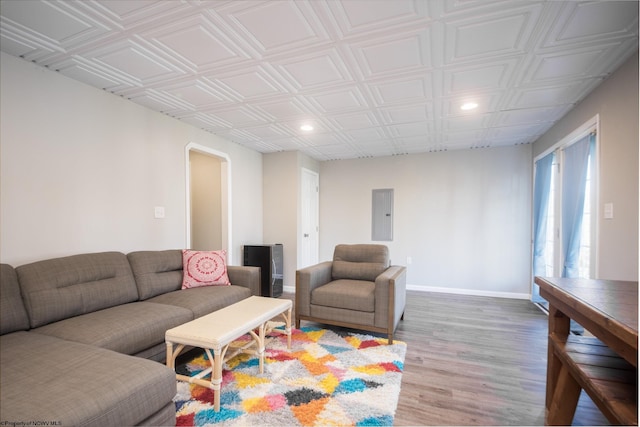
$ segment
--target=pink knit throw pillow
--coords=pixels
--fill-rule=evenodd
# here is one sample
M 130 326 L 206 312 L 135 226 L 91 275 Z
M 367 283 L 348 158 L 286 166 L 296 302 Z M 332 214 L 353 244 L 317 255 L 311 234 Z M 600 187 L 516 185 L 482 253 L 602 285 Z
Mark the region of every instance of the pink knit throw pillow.
M 186 249 L 182 251 L 183 253 L 183 278 L 182 289 L 209 286 L 225 286 L 231 284 L 227 275 L 226 258 L 226 250 L 212 251 L 195 251 Z

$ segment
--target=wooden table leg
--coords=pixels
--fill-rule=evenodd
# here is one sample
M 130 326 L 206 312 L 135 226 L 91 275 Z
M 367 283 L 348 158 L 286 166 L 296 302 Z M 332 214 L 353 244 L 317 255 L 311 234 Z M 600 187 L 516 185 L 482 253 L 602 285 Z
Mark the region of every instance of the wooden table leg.
M 546 409 L 545 414 L 545 419 L 549 416 L 549 412 L 554 399 L 554 395 L 557 390 L 557 384 L 560 373 L 562 367 L 562 363 L 554 352 L 552 342 L 552 336 L 558 337 L 561 341 L 566 342 L 570 329 L 570 319 L 563 313 L 553 306 L 549 305 L 549 329 L 548 352 L 547 371 L 546 394 L 545 405 Z
M 545 423 L 547 425 L 571 425 L 577 406 L 581 391 L 581 387 L 571 375 L 566 367 L 562 364 L 559 374 L 554 392 L 554 397 L 549 409 Z

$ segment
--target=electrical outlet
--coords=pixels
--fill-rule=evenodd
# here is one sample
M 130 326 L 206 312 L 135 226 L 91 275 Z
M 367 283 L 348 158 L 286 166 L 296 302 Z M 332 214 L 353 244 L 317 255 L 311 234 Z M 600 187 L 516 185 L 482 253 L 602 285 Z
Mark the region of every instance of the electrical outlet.
M 165 218 L 165 208 L 163 207 L 155 207 L 154 210 L 154 217 L 157 218 Z

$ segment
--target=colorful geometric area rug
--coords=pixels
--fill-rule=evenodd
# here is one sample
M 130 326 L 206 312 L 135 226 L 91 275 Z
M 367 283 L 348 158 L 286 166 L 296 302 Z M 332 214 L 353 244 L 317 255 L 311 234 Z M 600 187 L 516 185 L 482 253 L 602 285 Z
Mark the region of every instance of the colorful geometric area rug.
M 397 341 L 388 346 L 387 339 L 358 334 L 336 332 L 326 329 L 305 327 L 292 330 L 291 350 L 287 349 L 286 335 L 272 334 L 266 344 L 264 374 L 259 374 L 259 361 L 256 355 L 240 354 L 226 362 L 223 368 L 220 412 L 213 411 L 214 391 L 205 387 L 179 381 L 176 402 L 178 426 L 323 426 L 332 425 L 373 426 L 392 425 L 397 406 L 407 344 Z M 211 366 L 204 353 L 177 367 L 177 371 L 192 376 Z

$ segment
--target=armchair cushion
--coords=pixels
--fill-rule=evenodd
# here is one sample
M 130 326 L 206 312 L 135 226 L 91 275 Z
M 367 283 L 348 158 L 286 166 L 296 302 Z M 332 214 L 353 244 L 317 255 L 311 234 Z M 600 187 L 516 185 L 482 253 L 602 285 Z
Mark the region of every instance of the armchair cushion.
M 361 244 L 354 245 L 337 245 L 334 252 L 332 271 L 332 280 L 347 279 L 366 281 L 375 281 L 376 277 L 385 271 L 389 266 L 389 260 L 388 249 L 385 245 Z
M 339 279 L 319 287 L 312 291 L 311 300 L 311 304 L 358 311 L 369 312 L 373 312 L 375 308 L 375 283 L 370 281 Z

